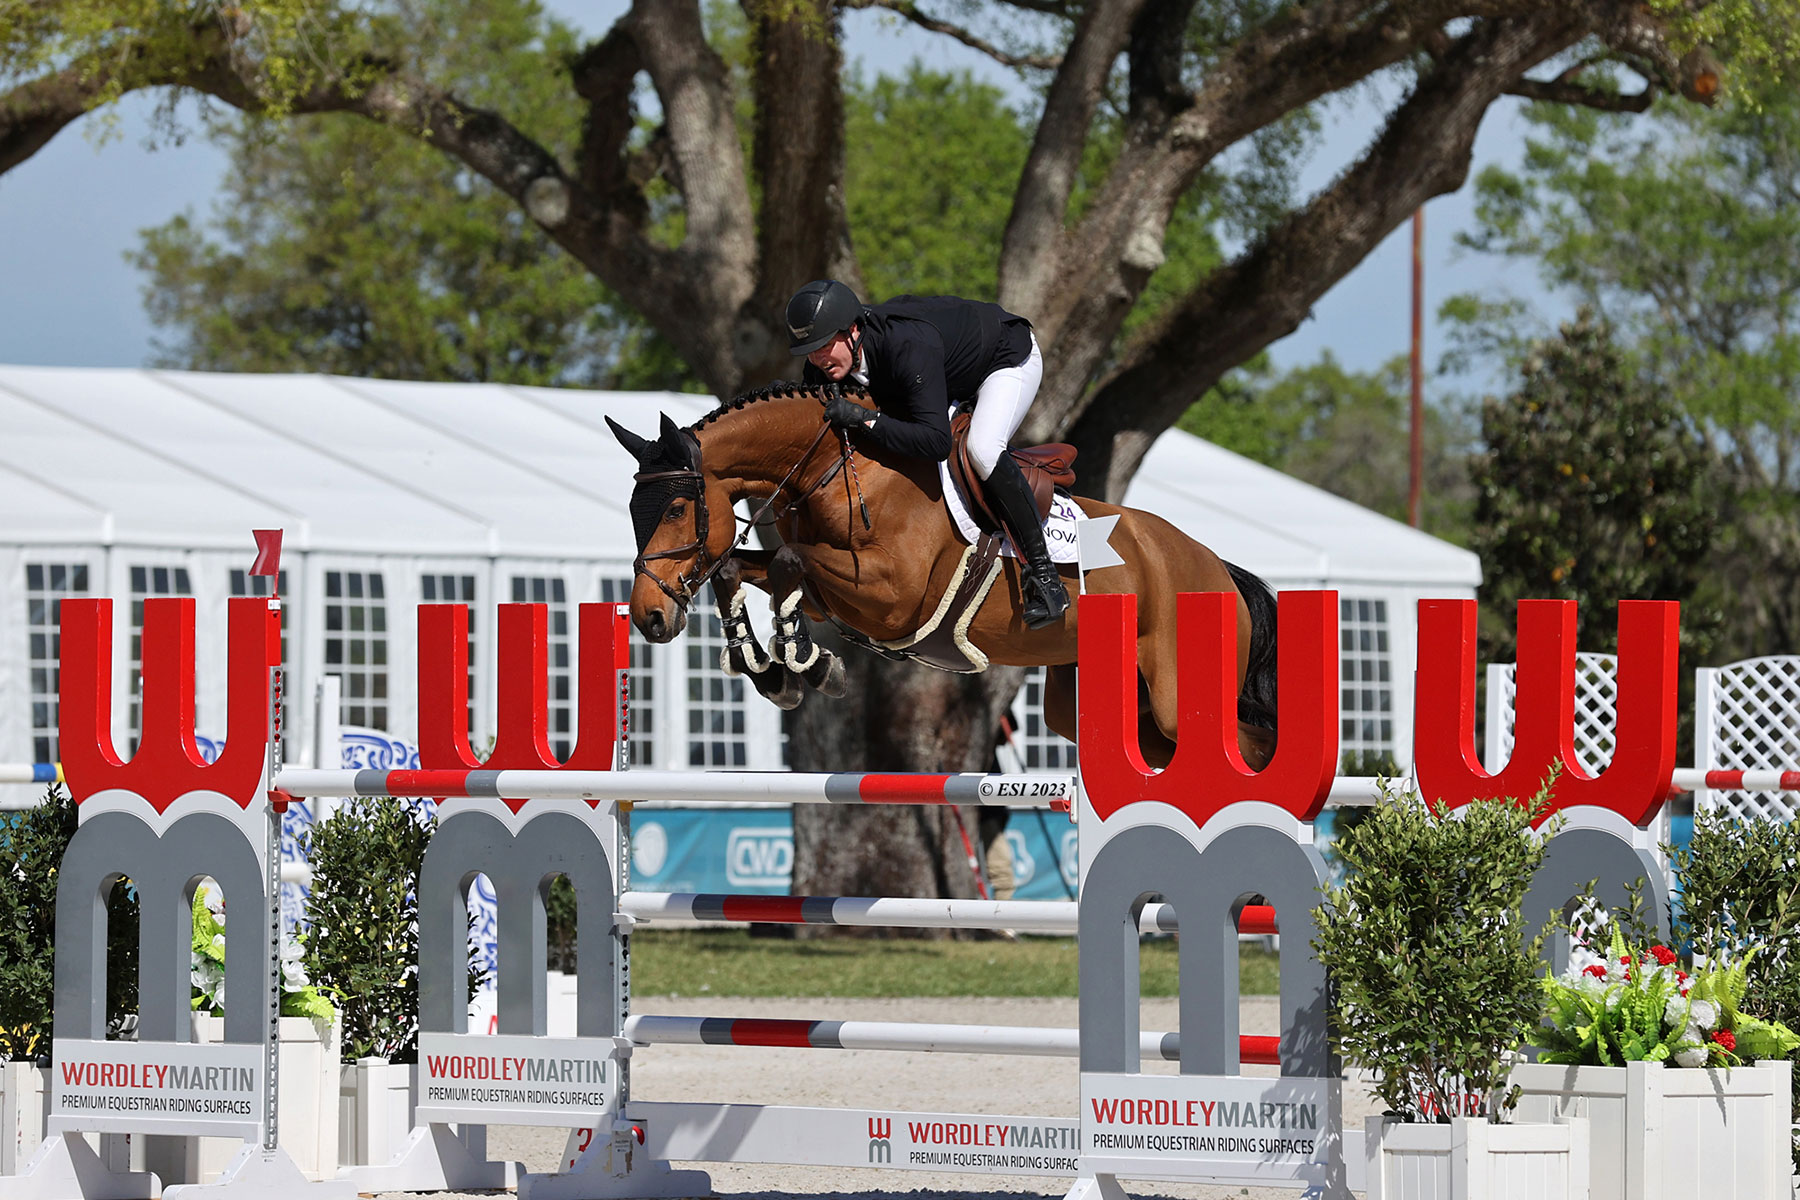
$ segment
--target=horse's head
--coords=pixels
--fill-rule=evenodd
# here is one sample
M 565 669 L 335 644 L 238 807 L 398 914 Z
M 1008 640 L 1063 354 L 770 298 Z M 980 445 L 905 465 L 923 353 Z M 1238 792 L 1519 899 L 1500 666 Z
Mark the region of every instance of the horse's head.
M 636 458 L 639 468 L 629 506 L 638 548 L 630 609 L 633 625 L 651 643 L 668 642 L 684 630 L 688 603 L 732 544 L 735 528 L 730 498 L 716 479 L 709 479 L 702 468 L 699 439 L 663 414 L 659 438 L 646 440 L 607 418 L 615 437 Z

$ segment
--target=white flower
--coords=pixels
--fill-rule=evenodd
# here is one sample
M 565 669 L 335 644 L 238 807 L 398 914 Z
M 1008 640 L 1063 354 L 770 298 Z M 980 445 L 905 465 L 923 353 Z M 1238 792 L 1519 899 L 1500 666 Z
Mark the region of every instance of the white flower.
M 1664 1027 L 1673 1028 L 1687 1024 L 1690 1015 L 1688 1003 L 1685 997 L 1680 995 L 1675 995 L 1670 997 L 1665 1007 L 1663 1017 Z
M 1702 1030 L 1711 1030 L 1717 1027 L 1720 1017 L 1717 1005 L 1706 1000 L 1693 1000 L 1689 1009 L 1689 1019 L 1692 1025 Z
M 1697 1068 L 1705 1065 L 1708 1057 L 1708 1050 L 1702 1045 L 1679 1050 L 1674 1053 L 1673 1058 L 1677 1065 L 1686 1068 Z

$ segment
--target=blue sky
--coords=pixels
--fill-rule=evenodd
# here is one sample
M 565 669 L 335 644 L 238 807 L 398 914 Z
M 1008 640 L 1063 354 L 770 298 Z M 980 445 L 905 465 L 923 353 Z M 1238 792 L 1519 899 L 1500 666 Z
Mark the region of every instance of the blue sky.
M 29 161 L 1 176 L 0 180 L 0 362 L 18 364 L 136 366 L 148 360 L 155 334 L 142 304 L 143 277 L 123 256 L 138 244 L 139 232 L 186 210 L 208 216 L 228 163 L 203 137 L 150 149 L 147 118 L 156 99 L 137 95 L 120 102 L 115 136 L 99 138 L 101 122 L 91 117 L 67 129 Z M 1410 227 L 1404 225 L 1320 302 L 1298 331 L 1272 348 L 1277 364 L 1287 366 L 1314 361 L 1326 350 L 1354 369 L 1372 369 L 1406 350 L 1410 318 Z M 1472 224 L 1472 197 L 1468 190 L 1433 201 L 1426 209 L 1427 356 L 1433 363 L 1444 344 L 1430 315 L 1441 300 L 1458 291 L 1503 287 L 1529 294 L 1534 280 L 1530 268 L 1457 252 L 1453 235 Z M 965 67 L 1010 88 L 1011 79 L 978 54 L 874 12 L 847 13 L 847 47 L 866 72 L 895 71 L 920 55 L 936 66 Z M 1379 112 L 1368 102 L 1341 105 L 1333 114 L 1324 144 L 1305 169 L 1303 186 L 1320 187 L 1359 153 L 1374 131 Z M 1523 143 L 1516 101 L 1503 101 L 1487 115 L 1477 144 L 1476 163 L 1516 162 Z M 600 33 L 623 6 L 618 0 L 553 0 L 550 6 L 589 32 Z

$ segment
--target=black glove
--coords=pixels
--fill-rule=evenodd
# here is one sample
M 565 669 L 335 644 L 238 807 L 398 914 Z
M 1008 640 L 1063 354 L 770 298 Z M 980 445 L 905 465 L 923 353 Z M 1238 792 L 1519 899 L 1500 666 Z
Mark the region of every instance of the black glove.
M 858 430 L 876 414 L 840 396 L 832 399 L 825 405 L 825 419 L 834 427 L 847 430 Z

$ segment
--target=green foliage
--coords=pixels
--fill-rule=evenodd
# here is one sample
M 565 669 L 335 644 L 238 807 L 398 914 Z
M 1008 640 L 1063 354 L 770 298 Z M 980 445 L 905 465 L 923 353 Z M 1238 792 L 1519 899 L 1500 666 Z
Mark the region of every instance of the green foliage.
M 53 1031 L 53 991 L 56 891 L 59 864 L 78 824 L 77 807 L 61 785 L 50 785 L 42 803 L 25 811 L 0 814 L 0 1060 L 25 1059 L 48 1053 Z M 109 899 L 106 973 L 108 1022 L 114 1030 L 137 1009 L 138 922 L 136 901 L 128 881 L 119 881 Z
M 1486 449 L 1471 470 L 1478 491 L 1474 546 L 1483 559 L 1486 658 L 1513 658 L 1513 607 L 1523 597 L 1559 597 L 1579 600 L 1577 644 L 1591 650 L 1616 642 L 1616 604 L 1622 598 L 1687 600 L 1698 590 L 1715 521 L 1711 455 L 1674 403 L 1628 370 L 1605 325 L 1584 315 L 1526 360 L 1517 392 L 1482 404 L 1481 430 Z M 1684 612 L 1682 637 L 1703 649 L 1710 624 L 1690 609 Z
M 424 852 L 434 828 L 432 819 L 417 800 L 385 798 L 359 801 L 314 826 L 304 848 L 313 870 L 312 890 L 305 913 L 312 932 L 305 943 L 305 968 L 312 981 L 335 1001 L 342 1018 L 342 1051 L 346 1062 L 369 1055 L 410 1062 L 416 1057 L 418 1025 L 418 947 L 416 886 Z
M 223 900 L 214 890 L 203 886 L 196 889 L 191 908 L 192 937 L 190 974 L 193 982 L 191 1003 L 193 1010 L 213 1016 L 224 1016 L 226 954 L 228 947 Z M 335 1023 L 337 1015 L 334 1007 L 307 978 L 301 959 L 303 938 L 282 945 L 280 1016 L 302 1016 L 326 1023 Z
M 934 72 L 915 60 L 899 78 L 885 75 L 851 84 L 846 93 L 846 195 L 867 288 L 873 299 L 902 294 L 959 294 L 991 301 L 998 297 L 998 253 L 1012 199 L 1030 144 L 1030 126 L 1007 107 L 1002 91 L 963 72 Z
M 146 274 L 145 301 L 154 323 L 174 336 L 159 344 L 161 364 L 205 370 L 308 371 L 408 379 L 575 385 L 680 386 L 691 378 L 684 366 L 509 198 L 423 140 L 374 123 L 331 115 L 276 120 L 235 114 L 212 128 L 232 162 L 210 221 L 183 214 L 145 233 L 133 260 Z M 545 66 L 575 52 L 574 33 L 544 16 L 535 0 L 485 0 L 479 4 L 430 3 L 419 7 L 433 61 L 474 104 L 502 106 L 512 121 L 551 150 L 567 152 L 579 139 L 578 110 L 567 103 L 567 79 Z
M 1180 417 L 1177 427 L 1397 520 L 1406 520 L 1409 477 L 1409 390 L 1407 360 L 1397 356 L 1376 373 L 1346 370 L 1328 351 L 1315 363 L 1277 373 L 1265 356 L 1230 376 Z M 1431 403 L 1425 411 L 1422 526 L 1457 543 L 1465 541 L 1472 499 L 1467 478 L 1465 417 L 1454 408 Z
M 1533 261 L 1549 291 L 1601 312 L 1615 331 L 1616 351 L 1637 386 L 1667 399 L 1714 449 L 1707 496 L 1720 521 L 1707 547 L 1698 605 L 1717 612 L 1721 657 L 1785 652 L 1800 640 L 1800 595 L 1785 582 L 1800 573 L 1800 407 L 1792 403 L 1800 378 L 1800 281 L 1792 269 L 1800 246 L 1800 99 L 1791 86 L 1760 87 L 1753 73 L 1728 75 L 1733 100 L 1714 111 L 1668 100 L 1641 118 L 1543 105 L 1527 111 L 1536 128 L 1520 171 L 1488 168 L 1477 179 L 1478 231 L 1465 241 L 1479 250 Z M 1521 301 L 1458 296 L 1444 311 L 1462 327 L 1462 363 L 1481 358 L 1517 363 L 1527 356 L 1542 317 Z M 1708 22 L 1756 6 L 1740 3 L 1707 6 Z
M 1331 1009 L 1335 1043 L 1346 1063 L 1373 1071 L 1376 1094 L 1388 1108 L 1409 1120 L 1444 1119 L 1466 1111 L 1463 1096 L 1479 1095 L 1491 1119 L 1500 1115 L 1496 1095 L 1506 1077 L 1509 1055 L 1522 1044 L 1539 1017 L 1538 953 L 1544 924 L 1527 920 L 1521 904 L 1544 854 L 1544 834 L 1534 833 L 1531 823 L 1545 812 L 1547 789 L 1527 803 L 1508 799 L 1476 802 L 1454 812 L 1393 791 L 1385 781 L 1372 813 L 1338 838 L 1337 851 L 1350 868 L 1344 883 L 1325 886 L 1314 949 L 1334 981 Z
M 1663 945 L 1629 947 L 1616 923 L 1605 956 L 1585 963 L 1574 957 L 1564 975 L 1544 980 L 1545 1020 L 1532 1036 L 1542 1061 L 1560 1064 L 1615 1066 L 1634 1061 L 1660 1062 L 1676 1067 L 1739 1066 L 1765 1058 L 1785 1058 L 1800 1046 L 1800 1038 L 1778 1022 L 1766 1021 L 1741 1011 L 1754 949 L 1730 963 L 1716 958 L 1697 968 L 1692 976 L 1679 968 L 1677 954 Z
M 1539 1048 L 1541 1062 L 1616 1066 L 1631 1061 L 1669 1061 L 1678 1051 L 1699 1050 L 1704 1061 L 1705 1047 L 1699 1039 L 1686 1036 L 1690 1004 L 1686 997 L 1690 977 L 1674 966 L 1675 956 L 1666 947 L 1638 948 L 1628 952 L 1621 932 L 1615 923 L 1606 955 L 1598 961 L 1584 962 L 1575 957 L 1563 975 L 1544 979 L 1545 1023 L 1534 1032 L 1531 1042 Z M 1667 958 L 1664 963 L 1652 950 Z
M 1743 820 L 1716 811 L 1697 813 L 1690 845 L 1673 851 L 1673 868 L 1680 882 L 1680 905 L 1675 921 L 1677 940 L 1687 942 L 1695 955 L 1741 963 L 1747 972 L 1742 1008 L 1761 1019 L 1800 1029 L 1800 824 L 1763 819 Z M 1796 1072 L 1794 1100 L 1800 1109 L 1800 1071 Z M 1796 1147 L 1796 1165 L 1800 1167 L 1800 1146 Z

